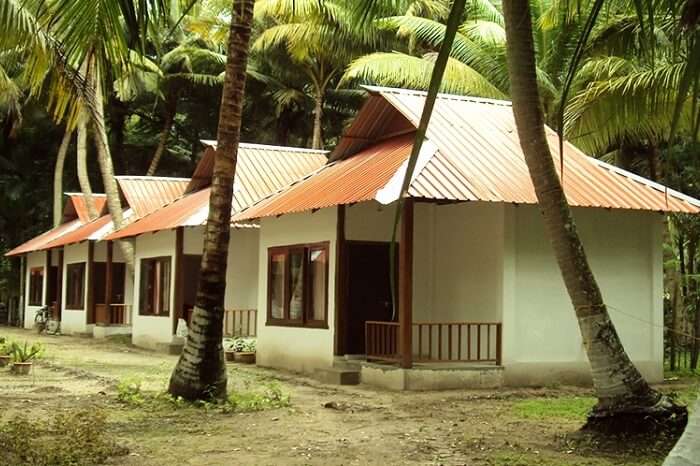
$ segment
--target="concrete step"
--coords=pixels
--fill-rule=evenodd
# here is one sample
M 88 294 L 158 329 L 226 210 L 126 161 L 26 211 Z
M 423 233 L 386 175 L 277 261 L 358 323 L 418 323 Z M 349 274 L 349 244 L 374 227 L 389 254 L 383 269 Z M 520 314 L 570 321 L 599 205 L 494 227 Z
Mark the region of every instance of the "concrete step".
M 323 383 L 337 385 L 356 385 L 360 383 L 360 371 L 357 369 L 342 368 L 336 367 L 330 367 L 332 368 L 318 369 L 314 370 L 314 377 L 318 380 Z

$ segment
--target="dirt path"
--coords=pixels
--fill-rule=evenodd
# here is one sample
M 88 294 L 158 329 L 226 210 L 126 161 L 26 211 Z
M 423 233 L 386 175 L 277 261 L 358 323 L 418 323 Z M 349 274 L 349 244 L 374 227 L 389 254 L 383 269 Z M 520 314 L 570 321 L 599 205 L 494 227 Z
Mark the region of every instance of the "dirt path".
M 325 385 L 310 379 L 277 371 L 234 365 L 228 366 L 231 389 L 242 390 L 262 384 L 277 383 L 291 399 L 290 407 L 251 413 L 224 414 L 219 411 L 190 408 L 153 411 L 125 406 L 116 401 L 116 386 L 119 380 L 139 380 L 146 391 L 163 391 L 176 358 L 134 348 L 120 343 L 83 338 L 41 336 L 15 329 L 0 328 L 0 334 L 16 340 L 40 341 L 47 346 L 47 356 L 30 377 L 20 378 L 0 370 L 0 418 L 5 419 L 21 411 L 41 417 L 50 411 L 84 408 L 103 409 L 108 415 L 110 428 L 129 449 L 130 455 L 113 459 L 113 464 L 140 465 L 314 464 L 331 465 L 370 464 L 575 465 L 660 464 L 660 450 L 667 446 L 599 452 L 594 445 L 583 448 L 568 441 L 581 425 L 584 413 L 593 401 L 588 390 L 576 388 L 398 393 L 366 387 L 341 387 Z

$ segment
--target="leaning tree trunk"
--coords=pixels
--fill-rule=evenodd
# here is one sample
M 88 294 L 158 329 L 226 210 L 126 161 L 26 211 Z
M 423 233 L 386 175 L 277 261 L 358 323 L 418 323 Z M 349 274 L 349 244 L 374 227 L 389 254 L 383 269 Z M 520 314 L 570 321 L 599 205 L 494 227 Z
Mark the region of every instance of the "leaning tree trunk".
M 87 169 L 87 116 L 83 114 L 79 116 L 77 131 L 77 174 L 80 187 L 85 200 L 90 220 L 96 219 L 99 215 L 96 209 Z
M 103 101 L 102 84 L 99 74 L 95 73 L 94 79 L 87 81 L 94 86 L 95 104 L 95 117 L 92 122 L 95 143 L 98 156 L 98 160 L 103 182 L 107 205 L 115 230 L 125 226 L 125 222 L 118 189 L 113 167 L 105 126 Z M 134 250 L 132 244 L 126 240 L 119 240 L 118 244 L 123 254 L 125 262 L 132 276 L 134 273 Z
M 232 15 L 229 34 L 226 69 L 222 95 L 208 217 L 205 233 L 201 271 L 195 306 L 185 346 L 171 377 L 169 387 L 170 394 L 189 400 L 206 399 L 220 399 L 225 397 L 227 383 L 222 343 L 224 302 L 232 200 L 240 133 L 250 35 L 253 19 L 254 0 L 233 0 Z
M 158 168 L 160 161 L 167 145 L 167 141 L 174 122 L 177 110 L 177 102 L 178 96 L 176 91 L 170 91 L 165 103 L 165 118 L 163 127 L 159 138 L 159 142 L 146 174 L 149 176 L 153 176 Z
M 323 149 L 322 134 L 322 124 L 323 102 L 324 100 L 322 91 L 317 91 L 314 100 L 315 100 L 314 117 L 313 133 L 312 144 L 312 149 Z
M 545 133 L 544 118 L 537 86 L 533 37 L 529 2 L 517 0 L 505 0 L 503 4 L 507 43 L 507 56 L 513 111 L 520 142 L 542 214 L 546 230 L 578 320 L 583 342 L 591 366 L 594 385 L 598 401 L 589 418 L 588 427 L 623 429 L 643 428 L 642 419 L 657 414 L 665 418 L 667 414 L 685 411 L 651 388 L 631 361 L 624 349 L 609 315 L 600 290 L 591 270 L 556 170 Z M 639 425 L 632 425 L 634 420 L 639 421 Z
M 56 227 L 60 225 L 62 221 L 62 213 L 63 177 L 65 161 L 73 131 L 67 124 L 64 135 L 58 150 L 54 173 L 53 198 L 53 226 Z

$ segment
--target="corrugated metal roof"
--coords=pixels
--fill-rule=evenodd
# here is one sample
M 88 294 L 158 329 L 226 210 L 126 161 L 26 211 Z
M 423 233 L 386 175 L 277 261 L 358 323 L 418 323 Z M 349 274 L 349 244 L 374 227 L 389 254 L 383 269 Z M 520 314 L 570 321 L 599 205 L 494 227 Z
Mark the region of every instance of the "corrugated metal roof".
M 6 253 L 5 256 L 16 256 L 43 249 L 46 245 L 59 238 L 79 228 L 83 225 L 80 219 L 76 218 L 60 225 L 57 227 L 41 234 L 18 246 Z
M 86 201 L 84 195 L 81 193 L 65 193 L 68 198 L 64 207 L 63 216 L 63 222 L 65 223 L 74 219 L 78 218 L 82 223 L 86 223 L 90 221 Z M 106 203 L 106 194 L 101 194 L 93 193 L 92 197 L 97 213 L 101 212 Z
M 241 143 L 239 150 L 234 189 L 233 212 L 237 212 L 322 166 L 327 160 L 325 151 Z M 210 188 L 205 188 L 183 196 L 179 199 L 124 228 L 110 235 L 106 239 L 116 239 L 139 235 L 144 233 L 185 226 L 195 226 L 204 225 L 207 219 Z M 206 170 L 200 167 L 211 167 L 214 152 L 208 149 L 196 171 L 202 179 L 207 176 L 203 174 Z M 210 145 L 214 143 L 206 141 L 205 144 Z
M 298 212 L 344 204 L 354 203 L 374 199 L 378 191 L 386 185 L 410 154 L 413 143 L 414 133 L 401 136 L 397 136 L 369 147 L 349 158 L 332 162 L 313 173 L 299 180 L 282 191 L 272 195 L 238 214 L 233 216 L 233 221 L 242 221 L 276 214 L 272 212 L 287 213 Z
M 438 149 L 414 176 L 408 194 L 413 197 L 438 200 L 525 203 L 533 204 L 537 201 L 520 145 L 511 107 L 509 102 L 439 94 L 426 136 Z M 332 154 L 330 164 L 311 176 L 233 217 L 234 221 L 239 221 L 367 200 L 367 186 L 376 191 L 377 183 L 388 182 L 385 152 L 394 152 L 396 147 L 388 141 L 371 143 L 392 132 L 403 132 L 401 123 L 380 121 L 381 117 L 398 118 L 396 111 L 415 128 L 418 124 L 425 100 L 425 92 L 367 86 L 371 96 Z M 564 146 L 564 190 L 572 206 L 614 208 L 699 213 L 700 201 L 633 174 L 586 156 L 567 141 Z M 335 167 L 340 159 L 349 165 L 362 162 L 364 176 L 355 179 L 357 186 L 343 185 L 343 192 L 336 192 L 343 172 Z M 559 170 L 558 137 L 552 130 L 546 129 L 552 152 Z M 413 135 L 400 140 L 410 150 Z M 367 153 L 374 153 L 375 162 L 368 158 Z
M 160 177 L 145 176 L 117 176 L 116 179 L 127 203 L 134 210 L 135 214 L 138 218 L 142 217 L 150 213 L 182 196 L 190 180 L 186 178 Z

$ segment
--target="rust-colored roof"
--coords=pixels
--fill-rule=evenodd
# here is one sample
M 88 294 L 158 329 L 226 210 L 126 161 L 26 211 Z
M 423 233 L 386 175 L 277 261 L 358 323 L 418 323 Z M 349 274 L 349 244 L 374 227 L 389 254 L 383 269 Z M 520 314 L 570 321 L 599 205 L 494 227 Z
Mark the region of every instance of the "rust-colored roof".
M 5 254 L 5 256 L 16 256 L 43 249 L 48 244 L 64 235 L 68 234 L 82 226 L 81 220 L 76 218 L 60 225 L 57 227 L 43 233 L 16 247 Z
M 518 138 L 511 107 L 509 102 L 439 94 L 427 133 L 427 139 L 435 148 L 416 169 L 409 190 L 409 195 L 417 198 L 458 201 L 477 201 L 533 204 L 537 201 Z M 332 154 L 330 163 L 323 169 L 232 217 L 235 222 L 367 200 L 371 191 L 377 192 L 392 179 L 401 165 L 387 163 L 400 140 L 403 151 L 410 151 L 413 136 L 400 136 L 381 142 L 386 135 L 406 133 L 405 126 L 392 120 L 400 119 L 417 128 L 425 99 L 425 92 L 367 86 L 370 97 Z M 700 201 L 633 174 L 586 156 L 567 141 L 564 146 L 564 189 L 570 204 L 576 206 L 696 213 L 700 211 Z M 558 138 L 553 130 L 547 129 L 552 154 L 559 168 Z M 362 176 L 348 178 L 344 168 L 362 166 Z M 386 175 L 391 167 L 395 173 Z
M 239 150 L 234 188 L 233 211 L 237 212 L 318 168 L 322 166 L 327 160 L 325 151 L 241 143 Z M 181 226 L 197 226 L 206 224 L 210 189 L 204 188 L 186 195 L 166 206 L 108 236 L 109 240 L 134 236 L 149 232 L 175 228 Z M 202 177 L 206 177 L 202 166 L 211 168 L 214 151 L 208 148 L 197 171 Z M 206 141 L 207 146 L 214 143 L 210 141 Z
M 410 154 L 413 143 L 414 133 L 394 137 L 367 148 L 349 158 L 332 162 L 313 173 L 299 180 L 284 190 L 265 199 L 238 214 L 233 216 L 233 221 L 240 221 L 273 215 L 272 212 L 291 213 L 333 206 L 340 204 L 349 204 L 374 199 L 378 191 L 385 186 Z
M 96 233 L 105 228 L 111 228 L 111 215 L 107 214 L 102 216 L 95 220 L 79 227 L 34 250 L 42 250 L 55 248 L 81 242 L 90 239 L 103 239 L 100 237 L 91 237 Z
M 190 180 L 186 178 L 158 177 L 148 176 L 117 176 L 116 179 L 127 203 L 133 210 L 137 218 L 142 217 L 150 213 L 182 196 Z
M 63 216 L 63 222 L 65 223 L 71 220 L 78 218 L 82 223 L 86 223 L 90 221 L 87 205 L 84 194 L 80 193 L 65 193 L 68 198 L 64 207 Z M 106 203 L 106 198 L 105 194 L 99 194 L 93 193 L 92 196 L 96 211 L 101 212 Z

